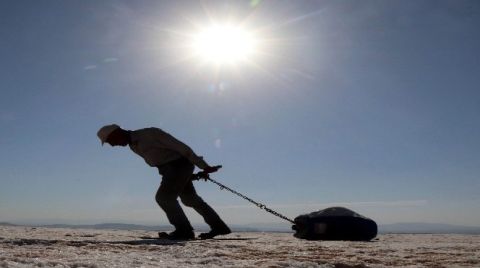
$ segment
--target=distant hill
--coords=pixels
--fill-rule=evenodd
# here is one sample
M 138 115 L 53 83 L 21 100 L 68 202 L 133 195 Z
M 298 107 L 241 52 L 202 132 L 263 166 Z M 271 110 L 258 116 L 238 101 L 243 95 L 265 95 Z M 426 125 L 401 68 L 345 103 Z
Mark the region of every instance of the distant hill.
M 168 230 L 172 228 L 167 225 L 156 226 L 140 225 L 135 224 L 113 223 L 101 223 L 103 224 L 83 225 L 60 224 L 41 225 L 38 227 L 55 228 L 62 228 L 85 229 L 96 229 L 103 230 L 107 229 L 114 230 L 138 230 L 155 231 L 159 231 Z
M 0 226 L 17 226 L 17 225 L 6 222 L 0 222 Z
M 62 228 L 85 229 L 90 229 L 107 230 L 105 229 L 114 230 L 134 230 L 157 231 L 168 231 L 174 228 L 170 225 L 160 225 L 156 226 L 146 225 L 131 224 L 117 223 L 101 223 L 103 224 L 83 225 L 57 224 L 46 225 L 42 225 L 38 227 L 55 228 Z M 232 225 L 231 227 L 234 231 L 243 232 L 252 232 L 263 231 L 256 228 L 240 225 Z M 204 232 L 209 230 L 209 227 L 205 225 L 195 225 L 194 227 L 196 231 Z
M 387 224 L 379 226 L 379 233 L 401 233 L 426 234 L 424 233 L 433 234 L 480 234 L 480 227 L 475 227 L 456 225 L 445 224 L 423 223 L 397 223 L 393 224 Z
M 391 233 L 400 233 L 423 234 L 480 234 L 480 227 L 474 227 L 457 225 L 445 224 L 423 223 L 396 223 L 394 224 L 380 224 L 378 227 L 380 234 Z M 282 232 L 293 232 L 289 224 L 278 223 L 276 224 L 253 224 L 237 226 L 238 231 L 244 228 L 255 231 Z
M 459 225 L 426 223 L 395 223 L 393 224 L 387 224 L 379 225 L 379 234 L 386 234 L 391 233 L 398 234 L 480 234 L 480 227 L 463 226 Z M 174 229 L 169 225 L 160 225 L 156 226 L 119 223 L 101 223 L 103 224 L 83 225 L 60 224 L 42 225 L 27 225 L 34 227 L 59 228 L 90 229 L 96 229 L 103 230 L 107 229 L 114 230 L 134 230 L 157 231 L 166 231 Z M 269 224 L 263 223 L 258 223 L 256 224 L 230 225 L 230 226 L 234 232 L 293 232 L 290 224 L 276 223 Z M 208 231 L 209 227 L 205 225 L 195 225 L 195 230 L 201 232 Z M 0 222 L 0 226 L 25 226 L 23 225 L 18 225 L 5 222 Z
M 254 232 L 293 232 L 292 228 L 292 224 L 286 223 L 252 223 L 248 224 L 238 225 L 233 225 L 232 227 L 235 231 Z

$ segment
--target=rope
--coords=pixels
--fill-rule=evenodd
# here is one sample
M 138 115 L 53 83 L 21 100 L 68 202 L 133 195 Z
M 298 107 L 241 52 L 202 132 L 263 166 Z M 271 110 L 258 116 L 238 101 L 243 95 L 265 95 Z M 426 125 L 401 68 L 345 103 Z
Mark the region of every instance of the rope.
M 291 219 L 267 207 L 263 204 L 255 201 L 248 197 L 228 187 L 209 177 L 208 174 L 194 174 L 194 176 L 193 180 L 196 180 L 203 179 L 206 181 L 208 180 L 216 184 L 220 187 L 221 190 L 225 189 L 229 191 L 238 196 L 239 196 L 260 208 L 280 218 L 290 222 L 290 223 L 295 224 L 295 222 Z

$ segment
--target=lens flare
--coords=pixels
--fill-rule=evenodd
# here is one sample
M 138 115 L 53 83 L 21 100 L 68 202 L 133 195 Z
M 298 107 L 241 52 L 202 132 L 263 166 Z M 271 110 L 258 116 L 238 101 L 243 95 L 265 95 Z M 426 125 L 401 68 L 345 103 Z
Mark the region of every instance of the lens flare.
M 221 26 L 218 25 L 202 30 L 194 36 L 192 45 L 195 55 L 207 62 L 211 62 L 217 64 L 231 64 L 246 60 L 255 53 L 256 43 L 254 36 L 246 30 L 239 27 L 227 26 Z

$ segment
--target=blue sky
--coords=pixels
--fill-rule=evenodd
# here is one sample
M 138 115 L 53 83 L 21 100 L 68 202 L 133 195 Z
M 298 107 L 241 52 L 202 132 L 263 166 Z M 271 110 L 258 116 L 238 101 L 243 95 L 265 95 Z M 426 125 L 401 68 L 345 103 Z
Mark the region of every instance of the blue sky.
M 108 221 L 153 224 L 166 223 L 166 218 L 153 199 L 160 180 L 159 174 L 128 149 L 100 145 L 96 132 L 103 124 L 116 123 L 129 130 L 152 126 L 160 127 L 188 144 L 211 164 L 223 164 L 223 168 L 214 178 L 291 217 L 335 205 L 347 206 L 381 223 L 404 222 L 433 222 L 480 226 L 480 30 L 480 4 L 476 1 L 261 1 L 256 5 L 247 1 L 174 1 L 0 1 L 0 221 L 24 223 L 95 223 Z M 183 34 L 210 20 L 239 22 L 257 33 L 263 44 L 261 53 L 247 63 L 217 68 L 186 57 Z M 209 183 L 197 182 L 198 192 L 230 223 L 275 223 L 281 221 Z M 200 218 L 188 210 L 194 222 L 201 222 Z

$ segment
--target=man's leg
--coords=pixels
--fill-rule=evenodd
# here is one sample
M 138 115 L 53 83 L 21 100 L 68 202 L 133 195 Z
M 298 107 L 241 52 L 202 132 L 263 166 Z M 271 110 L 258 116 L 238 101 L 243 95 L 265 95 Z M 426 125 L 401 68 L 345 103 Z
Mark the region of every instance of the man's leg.
M 194 208 L 204 219 L 207 224 L 211 227 L 212 231 L 209 233 L 211 237 L 204 237 L 209 238 L 222 234 L 227 234 L 231 232 L 229 228 L 225 223 L 219 216 L 196 192 L 192 182 L 188 181 L 183 190 L 180 194 L 181 202 L 187 206 Z
M 170 223 L 179 231 L 192 232 L 193 229 L 182 208 L 181 208 L 177 199 L 185 187 L 186 183 L 190 181 L 194 166 L 187 161 L 182 159 L 173 161 L 173 162 L 159 168 L 160 173 L 162 176 L 162 181 L 155 197 L 157 203 L 165 212 Z

